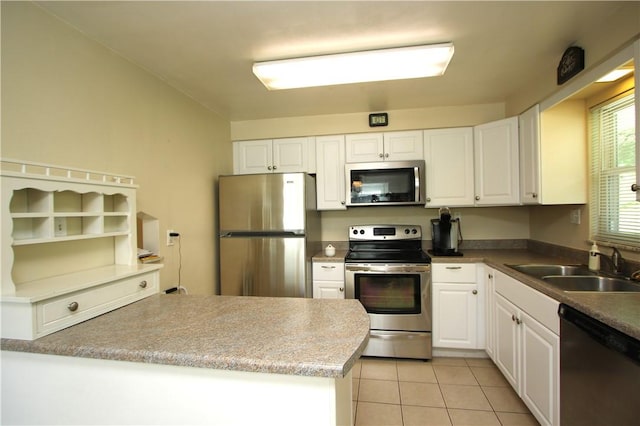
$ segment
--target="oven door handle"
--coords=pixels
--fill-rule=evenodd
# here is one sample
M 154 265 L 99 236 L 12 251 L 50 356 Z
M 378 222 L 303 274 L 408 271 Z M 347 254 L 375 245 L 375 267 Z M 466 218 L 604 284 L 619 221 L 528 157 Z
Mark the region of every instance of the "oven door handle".
M 379 272 L 383 273 L 396 272 L 414 272 L 418 273 L 423 272 L 430 272 L 431 266 L 429 265 L 414 265 L 410 266 L 404 265 L 395 266 L 391 265 L 377 266 L 365 265 L 367 266 L 357 265 L 350 265 L 346 264 L 344 268 L 348 271 L 365 272 Z

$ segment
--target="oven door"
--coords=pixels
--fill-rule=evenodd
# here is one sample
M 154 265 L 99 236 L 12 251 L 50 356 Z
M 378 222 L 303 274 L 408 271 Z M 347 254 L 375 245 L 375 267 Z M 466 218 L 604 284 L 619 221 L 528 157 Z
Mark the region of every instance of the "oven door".
M 372 330 L 417 331 L 431 331 L 431 301 L 430 276 L 431 266 L 427 264 L 404 265 L 345 264 L 345 297 L 358 299 L 369 314 Z

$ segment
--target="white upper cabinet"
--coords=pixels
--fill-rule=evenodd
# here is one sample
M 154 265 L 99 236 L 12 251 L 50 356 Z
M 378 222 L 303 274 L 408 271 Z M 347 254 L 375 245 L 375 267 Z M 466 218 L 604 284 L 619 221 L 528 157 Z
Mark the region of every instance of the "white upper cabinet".
M 346 163 L 352 163 L 367 162 L 419 160 L 423 158 L 423 139 L 422 131 L 401 131 L 397 132 L 373 133 L 354 134 L 346 135 Z
M 346 162 L 351 163 L 384 161 L 384 142 L 382 133 L 364 133 L 362 134 L 352 134 L 346 135 Z
M 519 116 L 520 170 L 520 186 L 521 200 L 523 204 L 540 204 L 540 162 L 539 155 L 540 151 L 539 144 L 539 105 L 536 105 Z
M 640 202 L 640 94 L 636 90 L 635 102 L 636 124 L 635 122 L 636 142 L 636 180 L 635 185 L 631 188 L 636 194 L 636 200 Z M 635 85 L 636 89 L 640 87 L 640 40 L 637 40 L 634 44 L 633 48 L 634 52 Z
M 475 185 L 475 204 L 480 206 L 505 205 L 516 205 L 520 203 L 519 188 L 518 117 L 513 117 L 484 124 L 474 127 Z
M 473 130 L 470 126 L 462 128 L 424 130 L 424 155 L 426 166 L 426 208 L 445 206 L 474 206 L 474 185 Z
M 537 104 L 519 116 L 520 131 L 520 158 L 521 198 L 522 204 L 582 204 L 587 202 L 587 144 L 585 103 L 581 100 L 566 100 L 542 112 Z
M 346 194 L 344 186 L 345 182 L 345 135 L 336 135 L 334 136 L 320 136 L 316 138 L 316 150 L 317 172 L 316 178 L 317 210 L 346 210 L 345 198 Z
M 234 174 L 282 173 L 301 172 L 315 172 L 315 158 L 314 137 L 289 138 L 233 142 L 234 160 Z

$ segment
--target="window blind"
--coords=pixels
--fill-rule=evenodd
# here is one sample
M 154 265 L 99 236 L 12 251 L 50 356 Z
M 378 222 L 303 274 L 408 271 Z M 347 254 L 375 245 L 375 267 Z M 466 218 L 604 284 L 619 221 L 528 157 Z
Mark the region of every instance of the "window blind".
M 635 117 L 634 94 L 623 96 L 604 104 L 592 108 L 590 112 L 591 158 L 591 187 L 590 202 L 591 232 L 593 240 L 636 247 L 640 247 L 640 203 L 635 200 L 635 195 L 630 186 L 635 182 Z

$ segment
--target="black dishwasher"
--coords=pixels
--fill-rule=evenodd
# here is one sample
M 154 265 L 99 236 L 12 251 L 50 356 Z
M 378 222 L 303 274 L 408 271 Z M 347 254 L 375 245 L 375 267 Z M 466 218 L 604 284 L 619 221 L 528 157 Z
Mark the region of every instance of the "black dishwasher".
M 619 426 L 640 424 L 640 342 L 562 303 L 559 308 L 560 324 L 560 417 L 562 426 L 583 426 L 594 425 Z

